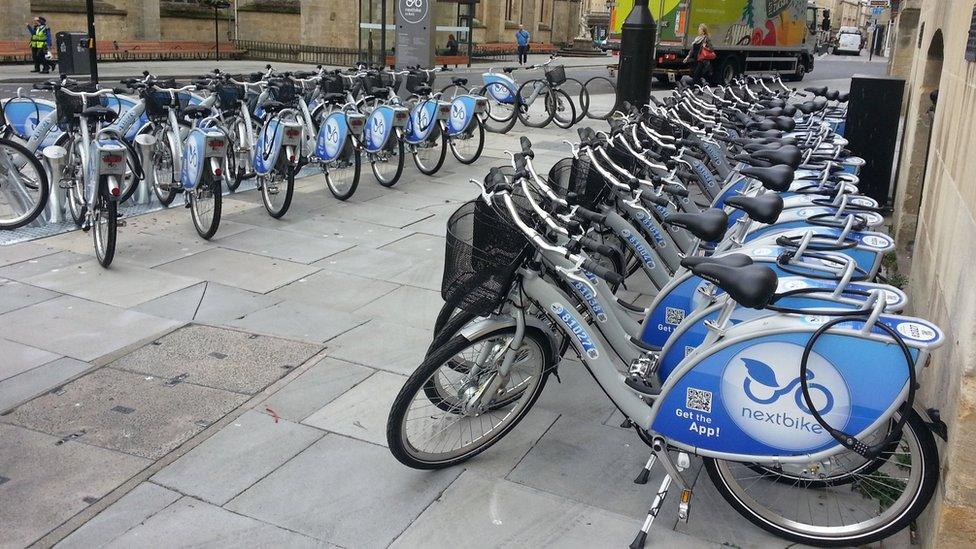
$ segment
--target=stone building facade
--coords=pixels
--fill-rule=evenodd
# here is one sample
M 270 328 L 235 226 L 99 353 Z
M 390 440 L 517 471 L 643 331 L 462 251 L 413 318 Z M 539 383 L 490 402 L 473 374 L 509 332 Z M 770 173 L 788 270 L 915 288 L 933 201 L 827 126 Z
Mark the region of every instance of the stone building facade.
M 291 44 L 299 44 L 353 48 L 358 47 L 363 35 L 362 24 L 380 24 L 380 0 L 230 0 L 234 6 L 219 13 L 219 35 L 226 40 L 237 38 Z M 100 40 L 181 40 L 204 41 L 213 39 L 213 11 L 198 0 L 95 0 L 97 32 Z M 580 0 L 482 0 L 476 5 L 473 26 L 475 43 L 514 42 L 514 32 L 520 23 L 532 34 L 532 41 L 561 44 L 570 43 L 579 31 Z M 0 40 L 26 40 L 24 26 L 33 16 L 45 15 L 54 31 L 84 31 L 86 27 L 85 0 L 0 0 L 0 12 L 5 16 L 0 22 Z M 469 5 L 437 1 L 433 3 L 435 24 L 443 28 L 465 26 Z M 393 25 L 396 0 L 387 0 L 387 25 Z M 445 42 L 448 33 L 456 30 L 445 30 L 437 34 L 438 43 Z M 392 27 L 387 33 L 392 46 Z M 369 16 L 371 2 L 374 16 Z
M 976 30 L 976 7 L 973 0 L 908 0 L 900 3 L 889 73 L 906 78 L 904 114 L 905 129 L 898 173 L 893 222 L 903 265 L 907 265 L 914 313 L 937 322 L 946 331 L 947 342 L 924 371 L 922 400 L 925 406 L 939 407 L 949 428 L 949 441 L 940 448 L 943 465 L 941 482 L 934 501 L 919 524 L 925 547 L 976 547 L 976 429 L 976 299 L 972 286 L 976 278 L 971 270 L 976 263 L 976 69 L 976 61 L 967 60 L 967 42 Z M 937 103 L 933 103 L 933 92 L 937 90 Z

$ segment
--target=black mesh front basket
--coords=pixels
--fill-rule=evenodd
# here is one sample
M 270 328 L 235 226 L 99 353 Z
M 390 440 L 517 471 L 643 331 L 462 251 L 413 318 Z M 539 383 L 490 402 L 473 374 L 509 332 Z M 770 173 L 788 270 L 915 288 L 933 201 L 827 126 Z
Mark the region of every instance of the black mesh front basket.
M 461 206 L 450 218 L 447 225 L 445 263 L 441 294 L 446 303 L 470 313 L 482 316 L 488 315 L 502 303 L 509 292 L 515 273 L 529 248 L 525 236 L 516 228 L 508 224 L 491 206 L 479 198 Z
M 181 111 L 188 105 L 190 97 L 188 93 L 171 93 L 170 91 L 159 89 L 149 89 L 145 95 L 146 113 L 150 118 L 167 117 L 167 108 L 172 107 L 177 108 L 177 112 Z M 166 87 L 175 87 L 175 85 Z
M 428 74 L 428 73 L 421 71 L 414 71 L 407 75 L 406 84 L 406 88 L 410 93 L 415 94 L 421 88 L 425 86 L 428 87 L 433 87 L 434 77 L 433 73 Z
M 65 91 L 59 88 L 55 90 L 55 99 L 57 114 L 57 123 L 60 130 L 67 131 L 78 123 L 78 117 L 86 106 L 82 97 L 70 95 Z M 68 89 L 74 92 L 85 92 L 94 93 L 96 89 L 94 85 L 79 85 Z M 92 106 L 95 100 L 91 98 L 92 104 L 87 106 Z
M 298 87 L 293 82 L 283 82 L 270 86 L 269 90 L 271 99 L 290 106 L 297 104 L 297 101 L 300 93 Z
M 585 159 L 564 158 L 553 165 L 549 173 L 548 180 L 550 188 L 559 196 L 565 199 L 572 205 L 577 205 L 589 210 L 595 211 L 602 202 L 606 196 L 608 189 L 603 177 L 595 170 L 591 170 L 589 161 Z
M 323 76 L 319 82 L 319 85 L 323 93 L 344 93 L 346 88 L 344 82 L 345 79 L 336 74 L 328 74 Z
M 245 95 L 245 90 L 243 86 L 237 84 L 227 83 L 221 83 L 216 89 L 216 93 L 219 105 L 222 110 L 229 110 L 236 109 L 240 101 L 244 99 Z
M 558 65 L 545 70 L 545 77 L 550 84 L 554 86 L 558 86 L 566 82 L 567 79 L 564 65 Z

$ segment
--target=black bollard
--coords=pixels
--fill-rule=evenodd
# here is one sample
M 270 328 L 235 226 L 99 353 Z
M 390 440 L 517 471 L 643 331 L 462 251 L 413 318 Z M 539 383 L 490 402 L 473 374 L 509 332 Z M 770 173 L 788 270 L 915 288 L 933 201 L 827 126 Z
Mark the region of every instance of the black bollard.
M 657 34 L 657 27 L 648 7 L 648 0 L 637 0 L 634 6 L 622 25 L 619 70 L 617 86 L 617 105 L 622 105 L 625 100 L 633 105 L 646 105 L 650 95 L 650 82 L 656 62 L 655 49 Z

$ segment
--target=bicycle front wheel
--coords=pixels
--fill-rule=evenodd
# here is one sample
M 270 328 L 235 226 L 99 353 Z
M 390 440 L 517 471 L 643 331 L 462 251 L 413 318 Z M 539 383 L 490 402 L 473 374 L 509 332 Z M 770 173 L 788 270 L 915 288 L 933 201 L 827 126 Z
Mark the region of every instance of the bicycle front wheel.
M 116 248 L 117 232 L 117 202 L 96 197 L 92 212 L 92 222 L 91 231 L 93 235 L 94 247 L 97 259 L 101 266 L 106 268 L 110 266 L 114 258 Z
M 553 119 L 555 113 L 550 104 L 550 99 L 553 90 L 546 85 L 540 80 L 531 80 L 522 84 L 519 89 L 516 100 L 516 112 L 519 119 L 525 126 L 536 128 L 542 128 L 548 125 Z
M 883 464 L 861 471 L 846 471 L 839 483 L 822 482 L 781 482 L 775 470 L 758 471 L 754 465 L 706 458 L 704 464 L 712 482 L 730 505 L 751 522 L 776 535 L 796 542 L 818 546 L 863 546 L 879 541 L 899 531 L 917 518 L 927 505 L 935 490 L 939 475 L 938 451 L 932 433 L 919 415 L 912 409 L 895 448 L 879 457 Z M 818 464 L 830 466 L 829 461 Z
M 481 411 L 471 406 L 480 390 L 496 376 L 507 346 L 516 331 L 510 327 L 493 331 L 471 340 L 459 335 L 429 355 L 404 385 L 393 404 L 387 426 L 387 439 L 390 450 L 401 463 L 416 469 L 440 469 L 466 461 L 500 440 L 518 424 L 531 408 L 544 388 L 549 373 L 546 367 L 551 362 L 551 349 L 545 337 L 535 332 L 526 333 L 509 373 L 498 395 Z M 494 407 L 496 401 L 508 401 L 504 406 Z
M 217 232 L 220 222 L 222 203 L 222 182 L 220 178 L 215 178 L 206 165 L 201 179 L 196 188 L 189 191 L 189 195 L 191 214 L 195 229 L 202 238 L 208 240 Z
M 30 151 L 18 143 L 10 140 L 0 139 L 0 229 L 14 229 L 31 223 L 40 215 L 47 204 L 50 190 L 49 181 L 44 167 Z

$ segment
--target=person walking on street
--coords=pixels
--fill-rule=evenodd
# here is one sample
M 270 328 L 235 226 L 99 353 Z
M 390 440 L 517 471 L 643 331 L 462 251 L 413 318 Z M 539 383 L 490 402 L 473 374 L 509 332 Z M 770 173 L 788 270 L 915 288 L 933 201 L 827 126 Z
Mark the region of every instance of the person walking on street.
M 530 35 L 528 31 L 524 29 L 524 25 L 520 24 L 516 33 L 516 37 L 518 56 L 518 63 L 523 66 L 527 61 L 527 57 L 529 46 Z
M 684 62 L 693 64 L 692 76 L 696 84 L 704 81 L 706 76 L 712 72 L 711 62 L 715 57 L 713 46 L 710 37 L 707 25 L 701 23 L 698 28 L 698 34 L 694 40 L 690 51 Z
M 52 37 L 50 28 L 47 26 L 45 17 L 35 17 L 33 21 L 34 25 L 28 24 L 27 29 L 30 36 L 30 44 L 32 59 L 34 63 L 34 73 L 50 73 L 48 60 L 46 58 L 47 53 L 52 44 Z

